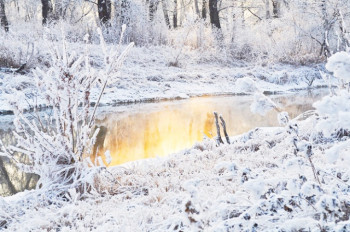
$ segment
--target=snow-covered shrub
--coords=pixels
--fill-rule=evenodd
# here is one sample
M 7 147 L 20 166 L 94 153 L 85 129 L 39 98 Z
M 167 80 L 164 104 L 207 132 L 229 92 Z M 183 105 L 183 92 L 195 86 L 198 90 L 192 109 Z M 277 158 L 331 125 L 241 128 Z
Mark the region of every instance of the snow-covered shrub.
M 244 77 L 239 79 L 236 81 L 236 86 L 238 91 L 242 93 L 253 93 L 259 91 L 259 89 L 255 81 L 248 77 Z
M 254 98 L 252 103 L 250 107 L 251 112 L 255 114 L 259 114 L 263 116 L 269 111 L 273 109 L 274 109 L 279 112 L 280 111 L 278 107 L 269 97 L 265 95 L 261 89 L 259 88 L 257 83 L 252 79 L 248 77 L 243 77 L 245 78 L 241 78 L 236 81 L 236 87 L 239 92 L 244 93 L 249 93 L 254 94 Z
M 315 125 L 316 133 L 320 133 L 324 137 L 323 140 L 334 143 L 325 152 L 325 156 L 329 162 L 337 164 L 341 166 L 349 164 L 350 160 L 348 157 L 347 153 L 350 147 L 350 142 L 349 138 L 350 132 L 350 109 L 349 105 L 350 95 L 348 85 L 350 82 L 350 56 L 348 52 L 339 52 L 330 57 L 326 66 L 327 70 L 331 72 L 338 82 L 337 88 L 333 88 L 331 92 L 332 94 L 315 103 L 314 106 L 319 117 Z M 325 73 L 323 76 L 327 76 Z
M 332 95 L 324 97 L 322 100 L 315 103 L 314 106 L 322 119 L 317 124 L 316 128 L 324 134 L 324 136 L 329 137 L 337 133 L 341 130 L 343 135 L 346 131 L 350 130 L 350 108 L 348 105 L 350 99 L 350 95 L 349 90 L 344 89 L 344 84 L 349 84 L 350 80 L 350 56 L 348 52 L 339 52 L 330 57 L 326 66 L 328 71 L 332 72 L 334 76 L 338 81 L 338 88 L 334 91 Z
M 277 110 L 278 108 L 274 102 L 268 97 L 262 93 L 258 93 L 260 92 L 254 94 L 254 100 L 250 107 L 251 111 L 251 112 L 262 115 L 263 116 L 269 111 L 273 109 L 275 109 Z
M 350 82 L 350 55 L 348 52 L 342 51 L 344 52 L 339 52 L 330 57 L 325 67 L 329 70 L 327 71 L 333 72 L 333 75 L 345 84 Z
M 17 140 L 17 146 L 1 146 L 0 155 L 15 159 L 14 154 L 18 152 L 27 155 L 30 160 L 29 164 L 17 163 L 24 171 L 37 174 L 41 177 L 36 187 L 53 196 L 58 196 L 70 192 L 74 189 L 81 195 L 96 190 L 94 184 L 98 168 L 93 168 L 96 163 L 89 158 L 99 129 L 95 129 L 95 118 L 96 110 L 107 84 L 115 81 L 115 76 L 133 44 L 129 44 L 121 53 L 121 46 L 108 50 L 100 30 L 101 48 L 104 54 L 104 66 L 98 70 L 92 67 L 87 48 L 83 55 L 77 56 L 74 51 L 70 51 L 64 39 L 61 47 L 54 47 L 51 51 L 51 66 L 46 71 L 38 68 L 33 71 L 34 81 L 36 85 L 35 97 L 28 99 L 29 105 L 25 108 L 16 101 L 16 97 L 10 98 L 15 115 L 15 130 L 14 134 Z M 43 105 L 50 107 L 43 113 L 38 113 L 39 108 Z M 30 115 L 25 113 L 28 108 L 34 109 Z M 98 165 L 103 165 L 102 159 L 98 159 Z M 92 110 L 90 105 L 95 105 Z M 42 102 L 40 106 L 37 102 Z

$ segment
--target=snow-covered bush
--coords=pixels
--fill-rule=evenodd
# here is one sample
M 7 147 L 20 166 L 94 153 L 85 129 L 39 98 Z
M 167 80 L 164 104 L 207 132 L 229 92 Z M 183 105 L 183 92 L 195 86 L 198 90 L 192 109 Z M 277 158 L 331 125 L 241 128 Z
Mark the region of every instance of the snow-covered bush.
M 339 80 L 345 84 L 349 83 L 350 81 L 350 55 L 348 52 L 342 51 L 344 52 L 339 52 L 330 57 L 326 65 L 326 68 L 331 72 L 333 72 L 334 77 L 338 78 Z
M 77 56 L 75 51 L 70 51 L 65 40 L 62 41 L 61 47 L 53 47 L 51 51 L 51 66 L 46 70 L 37 68 L 33 71 L 34 81 L 36 85 L 34 96 L 28 100 L 29 106 L 24 107 L 18 103 L 16 97 L 10 98 L 15 115 L 15 130 L 14 134 L 17 140 L 17 146 L 1 146 L 0 155 L 15 159 L 14 153 L 18 152 L 27 155 L 30 160 L 29 164 L 17 163 L 24 171 L 37 174 L 41 177 L 36 187 L 53 196 L 75 191 L 81 196 L 95 190 L 96 172 L 99 168 L 92 168 L 96 165 L 103 166 L 102 158 L 97 159 L 97 163 L 89 158 L 92 152 L 92 147 L 99 129 L 95 126 L 95 116 L 97 107 L 107 85 L 116 80 L 114 78 L 133 44 L 129 44 L 121 53 L 121 46 L 111 49 L 106 46 L 101 31 L 99 31 L 102 50 L 104 54 L 104 66 L 98 70 L 92 67 L 87 48 L 83 55 Z M 49 107 L 44 113 L 38 111 L 42 105 Z M 24 114 L 29 107 L 34 111 L 29 114 Z M 21 94 L 13 90 L 15 94 Z M 93 110 L 90 105 L 94 105 Z
M 261 89 L 259 88 L 257 83 L 252 79 L 248 77 L 244 77 L 239 79 L 236 82 L 236 87 L 239 92 L 242 93 L 246 94 L 247 93 L 254 94 L 254 98 L 252 104 L 251 102 L 250 108 L 251 112 L 255 114 L 259 114 L 263 116 L 269 111 L 273 109 L 275 109 L 278 113 L 280 110 L 276 104 L 269 97 L 265 95 Z
M 338 87 L 332 91 L 332 95 L 324 97 L 321 101 L 315 103 L 314 106 L 319 114 L 322 118 L 317 125 L 317 129 L 322 132 L 325 136 L 329 137 L 333 135 L 339 131 L 339 130 L 346 131 L 350 130 L 350 108 L 348 105 L 350 99 L 350 95 L 348 85 L 350 82 L 350 54 L 347 52 L 339 52 L 330 57 L 327 63 L 326 67 L 328 71 L 332 72 L 334 76 L 338 82 Z
M 350 159 L 344 154 L 349 150 L 350 146 L 349 136 L 350 134 L 350 109 L 349 105 L 350 95 L 348 86 L 350 82 L 350 56 L 348 52 L 339 52 L 330 57 L 326 66 L 326 67 L 338 81 L 338 86 L 331 91 L 332 94 L 315 103 L 314 106 L 319 116 L 319 118 L 315 126 L 316 132 L 321 134 L 329 141 L 334 141 L 334 145 L 327 149 L 325 153 L 328 161 L 334 163 L 340 158 L 341 165 L 350 163 Z M 322 75 L 326 77 L 326 74 Z

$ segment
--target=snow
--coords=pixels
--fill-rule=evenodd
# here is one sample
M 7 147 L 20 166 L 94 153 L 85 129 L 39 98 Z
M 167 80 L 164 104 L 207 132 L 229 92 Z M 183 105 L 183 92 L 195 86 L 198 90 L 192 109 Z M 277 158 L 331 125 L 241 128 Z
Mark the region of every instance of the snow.
M 263 116 L 269 111 L 274 108 L 278 108 L 277 107 L 273 101 L 262 93 L 256 93 L 254 96 L 254 100 L 250 107 L 251 111 L 254 113 L 259 114 Z
M 333 75 L 337 78 L 344 80 L 347 84 L 350 80 L 350 75 L 349 77 L 350 69 L 350 54 L 347 52 L 343 51 L 335 54 L 331 57 L 329 59 L 326 65 L 326 68 L 331 72 L 333 72 Z
M 92 198 L 36 207 L 36 212 L 33 211 L 33 195 L 23 193 L 12 197 L 4 198 L 7 205 L 15 205 L 15 201 L 32 201 L 27 208 L 20 208 L 23 212 L 17 221 L 13 221 L 8 226 L 7 231 L 38 231 L 59 228 L 63 231 L 73 230 L 110 231 L 120 230 L 137 231 L 189 231 L 205 229 L 207 231 L 243 231 L 257 231 L 306 230 L 317 231 L 317 225 L 336 227 L 333 221 L 342 217 L 336 213 L 341 208 L 341 202 L 348 202 L 349 187 L 343 180 L 348 173 L 347 168 L 339 170 L 334 165 L 330 165 L 319 147 L 314 147 L 314 165 L 321 170 L 320 177 L 323 181 L 321 187 L 315 180 L 307 159 L 302 155 L 295 156 L 293 152 L 294 148 L 287 138 L 290 137 L 288 128 L 263 128 L 252 131 L 248 140 L 246 135 L 232 137 L 233 144 L 216 147 L 214 140 L 208 140 L 191 148 L 189 152 L 183 152 L 167 157 L 144 160 L 108 169 L 117 182 L 113 189 L 113 194 Z M 334 219 L 319 220 L 317 215 L 325 210 L 332 210 Z M 340 180 L 332 174 L 328 175 L 322 172 L 332 173 L 336 170 L 343 175 Z M 276 140 L 275 146 L 271 147 L 267 141 Z
M 10 197 L 0 198 L 0 223 L 5 223 L 4 231 L 186 231 L 318 231 L 322 229 L 333 231 L 345 231 L 349 228 L 350 188 L 348 182 L 350 177 L 348 152 L 349 148 L 348 136 L 349 118 L 348 106 L 349 94 L 345 89 L 339 89 L 336 95 L 326 97 L 314 105 L 317 110 L 309 113 L 305 120 L 290 119 L 285 112 L 280 113 L 279 120 L 282 127 L 268 128 L 257 128 L 241 135 L 230 137 L 232 143 L 217 146 L 214 140 L 205 140 L 184 151 L 161 158 L 142 160 L 118 166 L 106 168 L 101 157 L 97 161 L 101 164 L 99 175 L 89 176 L 90 184 L 94 186 L 89 194 L 81 196 L 76 188 L 67 189 L 63 200 L 54 199 L 54 188 L 47 192 L 40 189 L 24 192 Z M 238 94 L 256 91 L 251 110 L 263 114 L 265 110 L 279 107 L 263 93 L 267 91 L 288 91 L 307 87 L 307 83 L 303 83 L 293 77 L 318 70 L 308 67 L 295 67 L 284 65 L 272 67 L 252 67 L 248 65 L 232 67 L 199 63 L 189 60 L 189 68 L 168 66 L 163 53 L 157 53 L 153 50 L 139 51 L 145 48 L 136 48 L 135 52 L 121 71 L 118 82 L 113 81 L 108 87 L 107 92 L 102 103 L 107 106 L 120 102 L 153 99 L 183 98 L 208 94 Z M 328 68 L 335 73 L 336 78 L 343 78 L 347 69 L 340 66 L 347 62 L 348 56 L 342 55 L 330 60 Z M 18 100 L 23 98 L 25 93 L 11 89 L 10 95 Z M 16 86 L 29 77 L 17 76 L 16 82 L 8 84 Z M 5 104 L 6 96 L 0 95 L 6 111 L 10 106 Z M 3 84 L 14 75 L 4 75 Z M 317 79 L 314 85 L 322 85 L 326 82 Z M 152 51 L 154 61 L 148 60 Z M 30 92 L 31 86 L 26 86 L 25 91 Z M 106 162 L 110 161 L 108 152 Z M 93 92 L 94 98 L 98 92 Z
M 288 123 L 290 119 L 288 113 L 289 112 L 282 112 L 278 114 L 277 118 L 280 125 L 283 126 L 287 125 L 287 123 Z
M 135 47 L 131 51 L 119 73 L 114 76 L 113 83 L 108 85 L 104 95 L 101 101 L 101 105 L 111 105 L 119 103 L 147 101 L 165 99 L 183 99 L 196 96 L 211 95 L 240 94 L 252 94 L 257 87 L 263 92 L 286 92 L 298 89 L 305 89 L 309 87 L 306 80 L 311 74 L 317 78 L 311 87 L 318 87 L 328 85 L 321 78 L 318 70 L 323 68 L 316 66 L 297 66 L 282 64 L 277 64 L 265 66 L 260 66 L 253 64 L 238 62 L 233 62 L 229 64 L 216 62 L 202 62 L 202 58 L 210 55 L 196 51 L 186 51 L 182 58 L 185 62 L 182 66 L 178 67 L 169 66 L 169 62 L 173 59 L 176 49 L 168 47 Z M 30 87 L 32 78 L 31 75 L 4 74 L 4 78 L 0 78 L 0 91 L 9 93 L 0 95 L 1 112 L 7 111 L 12 109 L 7 100 L 9 96 L 17 95 L 15 99 L 22 103 L 23 107 L 28 107 L 25 97 L 32 93 L 31 88 L 19 88 L 25 91 L 15 91 L 18 86 Z M 88 45 L 88 49 L 92 52 L 91 58 L 97 61 L 95 65 L 101 65 L 103 58 L 98 45 Z M 68 44 L 77 51 L 84 51 L 84 48 L 76 44 Z M 35 97 L 35 103 L 41 105 L 44 101 L 40 97 Z M 93 98 L 97 100 L 98 88 L 91 93 Z M 114 48 L 110 45 L 106 45 L 108 50 Z

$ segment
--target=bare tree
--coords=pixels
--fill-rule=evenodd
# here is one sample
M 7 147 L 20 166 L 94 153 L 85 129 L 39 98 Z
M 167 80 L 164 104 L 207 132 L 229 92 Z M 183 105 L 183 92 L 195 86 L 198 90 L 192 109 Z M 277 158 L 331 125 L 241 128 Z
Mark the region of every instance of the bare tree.
M 281 11 L 280 7 L 281 9 L 281 4 L 280 0 L 272 0 L 273 10 L 273 17 L 276 18 L 280 18 Z
M 328 41 L 328 37 L 331 25 L 328 19 L 327 6 L 326 2 L 328 1 L 326 0 L 321 0 L 321 8 L 323 24 L 323 39 L 321 47 L 321 53 L 320 51 L 321 56 L 323 54 L 327 57 L 329 57 L 331 55 Z
M 338 22 L 339 20 L 338 24 L 340 32 L 339 39 L 339 45 L 338 50 L 341 51 L 345 51 L 346 49 L 346 48 L 350 47 L 350 40 L 349 40 L 347 28 L 345 24 L 344 18 L 342 13 L 338 8 L 337 13 L 339 18 Z
M 219 14 L 218 9 L 217 3 L 218 5 L 218 0 L 209 0 L 209 9 L 210 17 L 210 21 L 213 27 L 218 28 L 216 29 L 221 29 Z
M 121 25 L 126 24 L 124 25 L 129 25 L 130 23 L 130 4 L 129 0 L 122 0 L 121 3 Z
M 199 9 L 198 0 L 194 0 L 194 4 L 196 13 L 199 19 L 200 18 L 201 18 L 200 10 Z
M 64 0 L 56 1 L 58 0 L 54 1 L 54 18 L 57 20 L 66 18 L 65 17 L 67 8 L 66 4 L 67 5 L 65 1 Z
M 207 0 L 203 0 L 202 5 L 202 18 L 205 19 L 206 19 L 207 15 Z
M 174 5 L 173 20 L 173 27 L 176 28 L 177 28 L 177 20 L 178 16 L 177 9 L 178 11 L 177 7 L 177 3 L 178 4 L 177 0 L 174 0 Z
M 45 25 L 51 20 L 52 16 L 53 9 L 52 5 L 51 0 L 41 0 L 42 4 L 42 24 Z
M 0 23 L 2 27 L 3 27 L 6 32 L 10 31 L 9 30 L 9 26 L 5 11 L 5 5 L 4 0 L 0 0 Z
M 171 27 L 170 21 L 168 13 L 167 1 L 166 0 L 162 0 L 162 7 L 164 16 L 165 22 L 168 28 L 170 29 Z
M 270 0 L 265 0 L 265 5 L 266 17 L 265 15 L 266 19 L 270 19 L 271 16 L 270 11 Z
M 149 3 L 149 20 L 152 21 L 153 21 L 155 13 L 156 13 L 158 5 L 158 0 L 150 0 Z
M 245 27 L 245 11 L 246 9 L 244 5 L 244 1 L 242 1 L 240 5 L 242 6 L 240 6 L 241 10 L 242 23 L 242 27 Z
M 99 19 L 102 26 L 108 27 L 110 26 L 111 12 L 111 0 L 98 0 L 97 4 L 98 10 Z

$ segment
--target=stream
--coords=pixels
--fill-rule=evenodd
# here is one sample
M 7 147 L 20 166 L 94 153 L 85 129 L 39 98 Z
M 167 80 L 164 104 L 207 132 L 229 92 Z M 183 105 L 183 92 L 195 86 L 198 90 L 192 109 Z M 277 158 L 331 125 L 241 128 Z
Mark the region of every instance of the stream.
M 108 166 L 117 165 L 136 160 L 160 156 L 161 157 L 189 148 L 206 137 L 211 138 L 216 137 L 216 130 L 213 112 L 215 111 L 222 115 L 226 122 L 228 136 L 239 135 L 257 127 L 271 127 L 278 126 L 276 110 L 271 110 L 264 116 L 252 113 L 249 107 L 253 100 L 253 96 L 215 96 L 213 97 L 199 97 L 181 100 L 119 105 L 115 107 L 100 107 L 98 111 L 97 124 L 101 127 L 94 150 L 103 157 L 106 151 L 110 152 L 113 161 Z M 28 189 L 34 188 L 38 179 L 37 175 L 21 173 L 7 158 L 0 158 L 0 195 L 6 196 Z M 311 105 L 329 92 L 324 89 L 310 91 L 302 91 L 295 93 L 280 95 L 271 95 L 270 98 L 281 108 L 289 113 L 291 119 L 307 111 L 313 109 Z M 13 116 L 8 115 L 0 117 L 0 137 L 6 144 L 13 143 L 14 139 L 11 134 Z

